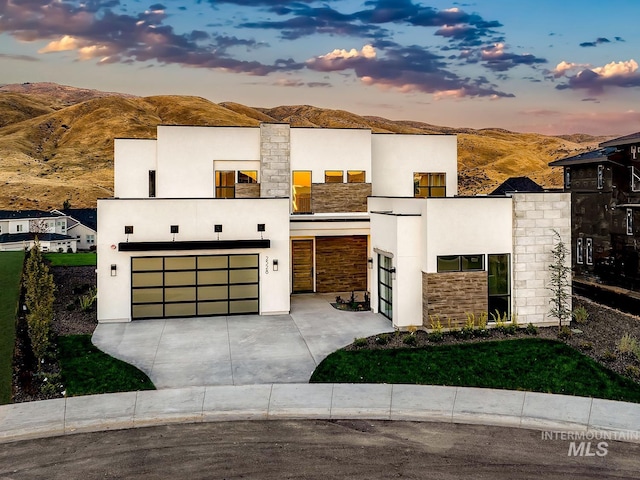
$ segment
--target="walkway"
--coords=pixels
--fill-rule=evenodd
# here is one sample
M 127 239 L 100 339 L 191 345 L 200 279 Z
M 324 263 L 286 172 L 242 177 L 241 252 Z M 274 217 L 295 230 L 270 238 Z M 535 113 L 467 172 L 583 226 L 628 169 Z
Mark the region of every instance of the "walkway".
M 253 315 L 239 316 L 139 321 L 127 323 L 99 324 L 93 335 L 93 343 L 108 354 L 132 364 L 146 373 L 158 389 L 194 386 L 267 384 L 278 383 L 306 383 L 318 364 L 330 353 L 351 343 L 355 338 L 393 331 L 391 322 L 382 316 L 368 312 L 347 312 L 334 309 L 329 302 L 333 300 L 333 295 L 292 295 L 291 315 L 261 316 Z

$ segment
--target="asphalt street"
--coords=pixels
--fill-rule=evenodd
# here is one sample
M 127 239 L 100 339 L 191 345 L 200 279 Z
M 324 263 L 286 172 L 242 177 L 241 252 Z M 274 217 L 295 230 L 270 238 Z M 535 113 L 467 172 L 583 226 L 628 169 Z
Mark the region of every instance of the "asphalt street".
M 569 455 L 571 442 L 565 439 L 544 440 L 541 431 L 473 425 L 419 422 L 351 420 L 323 420 L 221 422 L 174 425 L 71 435 L 0 444 L 0 479 L 189 479 L 341 479 L 356 478 L 377 479 L 388 478 L 421 479 L 490 479 L 494 480 L 531 478 L 542 479 L 640 479 L 640 444 L 610 441 L 605 448 L 597 449 L 595 440 L 590 449 L 582 449 L 582 455 Z

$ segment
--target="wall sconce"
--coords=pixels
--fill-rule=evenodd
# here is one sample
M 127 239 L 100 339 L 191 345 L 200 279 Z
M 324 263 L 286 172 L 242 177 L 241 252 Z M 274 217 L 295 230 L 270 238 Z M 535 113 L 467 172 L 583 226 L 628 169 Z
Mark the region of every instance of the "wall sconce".
M 115 264 L 111 264 L 110 269 L 110 274 L 112 277 L 117 276 L 117 265 Z
M 214 227 L 214 232 L 218 234 L 217 236 L 217 240 L 220 240 L 220 234 L 222 231 L 222 225 L 220 224 L 215 224 Z
M 396 278 L 396 269 L 395 267 L 391 267 L 390 271 L 391 273 L 392 279 L 395 280 Z
M 274 259 L 273 262 L 272 266 L 273 264 L 272 270 L 274 271 L 278 271 L 279 266 L 278 261 L 278 259 Z
M 373 259 L 374 258 L 370 257 L 367 259 L 368 267 L 369 269 L 373 269 Z
M 265 232 L 265 224 L 257 224 L 257 231 L 261 233 L 260 234 L 261 239 L 263 239 L 263 232 Z

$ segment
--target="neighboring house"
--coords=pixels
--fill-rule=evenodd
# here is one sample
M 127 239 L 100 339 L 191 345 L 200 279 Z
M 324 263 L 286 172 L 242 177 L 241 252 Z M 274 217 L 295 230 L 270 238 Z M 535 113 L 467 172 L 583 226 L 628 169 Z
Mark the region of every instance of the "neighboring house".
M 77 248 L 77 240 L 68 234 L 67 222 L 68 218 L 63 214 L 37 210 L 26 210 L 18 211 L 0 210 L 0 251 L 17 250 L 24 250 L 33 247 L 36 235 L 43 251 L 67 251 L 71 249 L 74 253 Z
M 264 123 L 257 127 L 216 127 L 158 126 L 156 139 L 115 139 L 115 198 L 98 200 L 100 235 L 98 242 L 98 320 L 105 323 L 140 319 L 243 314 L 279 315 L 290 311 L 290 295 L 308 292 L 325 293 L 370 292 L 372 309 L 390 319 L 396 328 L 430 324 L 438 315 L 444 327 L 463 324 L 468 313 L 498 312 L 517 315 L 520 323 L 550 324 L 556 322 L 547 316 L 551 293 L 547 288 L 555 230 L 568 242 L 570 233 L 569 195 L 564 193 L 515 194 L 510 197 L 457 197 L 457 139 L 450 135 L 373 134 L 369 129 L 291 128 L 288 124 Z
M 550 166 L 564 167 L 564 190 L 571 193 L 572 211 L 572 247 L 574 272 L 579 276 L 594 275 L 605 283 L 636 289 L 640 288 L 639 240 L 640 236 L 640 132 L 605 142 L 596 150 L 551 162 Z
M 67 234 L 74 237 L 78 240 L 77 250 L 95 250 L 97 245 L 97 209 L 84 208 L 52 210 L 52 212 L 61 214 L 67 217 Z
M 489 194 L 490 196 L 503 195 L 510 195 L 517 192 L 524 193 L 532 193 L 545 191 L 544 188 L 528 177 L 524 176 L 525 177 L 511 177 L 506 180 L 493 191 Z

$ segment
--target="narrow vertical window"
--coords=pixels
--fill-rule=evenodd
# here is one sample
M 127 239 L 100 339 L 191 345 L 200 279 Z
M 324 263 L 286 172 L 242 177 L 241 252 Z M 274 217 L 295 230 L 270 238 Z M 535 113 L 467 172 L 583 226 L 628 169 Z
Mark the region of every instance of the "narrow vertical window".
M 603 189 L 604 183 L 604 166 L 602 165 L 598 165 L 597 170 L 597 189 Z
M 565 167 L 565 173 L 564 178 L 565 188 L 568 189 L 571 187 L 571 172 L 570 167 Z
M 489 314 L 496 315 L 496 312 L 502 315 L 510 316 L 511 295 L 510 282 L 510 254 L 490 254 L 488 257 L 488 308 Z
M 584 262 L 584 256 L 583 258 L 584 253 L 583 248 L 583 239 L 581 238 L 577 238 L 576 243 L 576 263 L 579 264 L 583 264 Z
M 640 191 L 640 172 L 636 167 L 632 166 L 630 167 L 631 173 L 631 190 L 635 192 L 636 192 Z
M 156 171 L 154 170 L 149 170 L 148 175 L 148 194 L 149 198 L 156 197 Z
M 627 235 L 633 235 L 633 211 L 631 208 L 627 208 L 626 211 L 626 231 Z
M 292 213 L 312 213 L 311 204 L 311 191 L 312 171 L 292 171 Z
M 235 171 L 216 171 L 215 174 L 215 194 L 216 198 L 235 198 Z
M 589 265 L 593 265 L 593 239 L 591 238 L 587 238 L 586 241 L 586 264 Z

